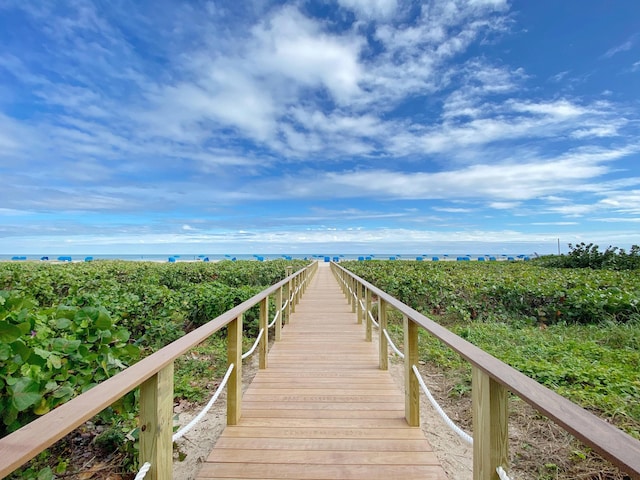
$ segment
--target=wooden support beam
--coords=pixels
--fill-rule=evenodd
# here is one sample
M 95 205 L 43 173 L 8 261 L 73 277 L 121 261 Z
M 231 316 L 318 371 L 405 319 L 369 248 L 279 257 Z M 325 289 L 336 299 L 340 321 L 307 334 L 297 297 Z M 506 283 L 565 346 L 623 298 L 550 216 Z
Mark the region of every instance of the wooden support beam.
M 259 343 L 259 369 L 266 369 L 268 361 L 267 357 L 268 351 L 269 327 L 268 329 L 269 319 L 269 297 L 265 297 L 260 303 L 259 331 L 264 331 Z
M 296 286 L 296 277 L 289 282 L 289 286 L 290 310 L 289 308 L 290 313 L 295 313 L 295 311 L 296 299 L 294 294 Z
M 282 286 L 276 291 L 276 295 L 275 304 L 276 312 L 278 312 L 278 317 L 276 321 L 275 328 L 275 341 L 281 341 L 281 336 L 283 320 L 285 313 L 282 308 L 283 302 L 283 288 Z
M 409 426 L 420 426 L 420 389 L 418 380 L 412 369 L 413 365 L 418 365 L 418 325 L 405 315 L 403 316 L 404 336 L 404 348 L 405 396 L 405 417 Z
M 357 297 L 356 301 L 357 303 L 356 308 L 357 312 L 356 317 L 357 315 L 357 322 L 358 324 L 362 324 L 362 312 L 363 310 L 361 302 L 363 299 L 363 287 L 361 283 L 360 282 L 356 282 L 356 293 Z
M 241 415 L 242 383 L 242 363 L 243 317 L 242 314 L 228 324 L 227 329 L 227 353 L 228 365 L 234 363 L 234 368 L 229 378 L 227 386 L 227 425 L 236 425 L 240 419 Z
M 500 465 L 506 470 L 508 466 L 508 398 L 507 391 L 503 386 L 492 379 L 485 372 L 474 366 L 472 372 L 472 392 L 473 434 L 474 441 L 473 450 L 473 480 L 499 480 L 496 469 Z
M 357 288 L 358 288 L 355 280 L 351 276 L 350 279 L 351 291 L 355 293 L 355 297 L 350 291 L 349 297 L 351 300 L 351 309 L 352 313 L 356 313 L 357 293 Z
M 147 474 L 147 478 L 151 480 L 168 480 L 172 479 L 173 450 L 172 446 L 173 422 L 173 397 L 174 365 L 172 361 L 171 363 L 140 385 L 140 438 L 139 461 L 141 466 L 146 462 L 150 463 L 151 467 Z
M 365 335 L 365 339 L 368 343 L 372 341 L 372 328 L 373 324 L 372 323 L 370 314 L 372 307 L 372 298 L 370 289 L 367 288 L 365 292 L 365 303 L 366 307 L 365 312 L 366 330 Z
M 382 370 L 388 370 L 388 343 L 386 337 L 383 332 L 387 327 L 387 302 L 380 298 L 379 303 L 378 313 L 379 333 L 379 368 Z

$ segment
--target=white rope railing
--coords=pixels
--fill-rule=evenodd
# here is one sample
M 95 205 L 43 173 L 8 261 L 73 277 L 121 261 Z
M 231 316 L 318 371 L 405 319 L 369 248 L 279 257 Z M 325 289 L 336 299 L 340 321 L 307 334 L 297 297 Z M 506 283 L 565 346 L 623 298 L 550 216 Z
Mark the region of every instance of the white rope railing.
M 147 473 L 151 467 L 151 463 L 149 462 L 145 462 L 136 475 L 134 479 L 135 480 L 140 480 L 144 479 Z
M 417 378 L 420 385 L 425 394 L 432 405 L 447 425 L 456 433 L 460 436 L 463 441 L 470 445 L 473 445 L 473 438 L 453 422 L 439 405 L 427 387 L 420 373 L 415 365 L 413 365 L 412 369 Z
M 280 315 L 280 311 L 277 311 L 272 321 L 268 326 L 269 329 L 273 327 L 275 324 L 279 315 Z
M 376 328 L 379 328 L 379 325 L 374 318 L 372 313 L 369 310 L 368 314 L 371 321 Z
M 496 469 L 496 472 L 501 480 L 511 480 L 510 478 L 505 471 L 502 466 L 498 466 Z
M 204 417 L 219 397 L 222 390 L 227 384 L 227 382 L 235 366 L 232 362 L 222 380 L 222 381 L 209 401 L 198 415 L 197 415 L 188 423 L 174 434 L 170 441 L 174 442 L 183 437 L 190 429 Z
M 243 360 L 252 355 L 257 347 L 264 332 L 264 328 L 263 330 L 262 328 L 257 338 L 252 347 L 249 351 L 242 355 L 242 357 L 241 357 Z
M 387 339 L 388 343 L 391 347 L 395 354 L 399 356 L 400 358 L 404 359 L 405 357 L 404 353 L 398 349 L 390 337 L 389 332 L 385 329 L 382 330 L 382 331 Z
M 222 390 L 226 385 L 229 378 L 234 368 L 234 363 L 230 364 L 226 373 L 216 391 L 210 400 L 200 413 L 195 417 L 185 426 L 177 432 L 172 436 L 172 441 L 174 442 L 179 439 L 192 429 L 194 425 L 204 417 L 211 407 L 215 402 L 219 396 Z

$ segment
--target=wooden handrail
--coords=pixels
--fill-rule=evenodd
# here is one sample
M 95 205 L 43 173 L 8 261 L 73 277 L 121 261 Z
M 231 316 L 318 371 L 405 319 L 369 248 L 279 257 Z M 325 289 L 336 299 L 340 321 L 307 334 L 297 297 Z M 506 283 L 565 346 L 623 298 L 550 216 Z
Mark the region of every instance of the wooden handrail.
M 293 283 L 299 284 L 302 277 L 313 275 L 317 267 L 317 261 L 261 292 L 235 307 L 108 379 L 10 434 L 0 440 L 0 478 L 3 478 L 128 393 L 173 364 L 174 360 L 202 342 L 231 322 L 241 318 L 244 312 L 281 290 L 285 286 L 291 287 Z M 151 470 L 147 477 L 151 480 L 155 477 Z
M 331 263 L 335 272 L 343 276 L 346 286 L 352 281 L 361 284 L 365 289 L 378 296 L 383 302 L 397 310 L 408 319 L 426 330 L 464 358 L 477 370 L 488 376 L 491 380 L 515 394 L 631 476 L 640 479 L 640 442 L 626 433 L 537 382 L 467 341 L 363 279 L 335 263 Z M 474 433 L 474 439 L 483 438 L 478 436 Z M 498 397 L 502 394 L 498 392 L 493 396 Z M 494 418 L 494 423 L 503 420 Z M 351 296 L 347 289 L 346 294 Z

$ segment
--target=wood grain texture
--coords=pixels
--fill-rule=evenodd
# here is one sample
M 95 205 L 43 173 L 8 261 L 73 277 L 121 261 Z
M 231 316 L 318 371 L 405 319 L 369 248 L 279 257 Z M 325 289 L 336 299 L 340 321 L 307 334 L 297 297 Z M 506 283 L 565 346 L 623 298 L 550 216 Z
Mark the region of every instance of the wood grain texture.
M 227 426 L 196 478 L 326 479 L 333 478 L 370 480 L 396 478 L 446 479 L 445 473 L 420 429 L 410 427 L 405 420 L 404 394 L 397 387 L 387 371 L 379 369 L 378 345 L 366 341 L 365 325 L 358 324 L 356 305 L 348 303 L 328 268 L 322 265 L 282 332 L 281 341 L 275 343 L 269 353 L 268 369 L 259 371 L 242 398 L 242 417 L 235 426 Z

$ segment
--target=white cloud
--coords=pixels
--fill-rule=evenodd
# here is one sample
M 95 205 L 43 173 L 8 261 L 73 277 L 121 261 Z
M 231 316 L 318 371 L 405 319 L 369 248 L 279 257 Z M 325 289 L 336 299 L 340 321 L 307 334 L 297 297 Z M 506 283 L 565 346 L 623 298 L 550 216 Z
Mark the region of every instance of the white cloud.
M 398 6 L 397 0 L 338 0 L 338 4 L 342 7 L 353 11 L 360 17 L 367 20 L 378 19 L 382 20 L 391 18 L 395 13 Z
M 519 202 L 491 202 L 487 205 L 491 208 L 499 210 L 511 210 L 521 205 L 521 203 Z
M 611 48 L 605 52 L 602 56 L 602 58 L 610 58 L 619 53 L 633 49 L 637 36 L 638 35 L 634 35 L 624 42 Z
M 259 68 L 255 75 L 268 74 L 288 78 L 304 86 L 318 87 L 325 86 L 338 103 L 344 103 L 360 91 L 359 84 L 362 74 L 358 56 L 364 40 L 354 36 L 329 34 L 323 31 L 322 25 L 300 13 L 295 7 L 288 6 L 283 8 L 252 29 L 254 40 L 247 58 L 241 60 L 251 62 L 251 68 Z

